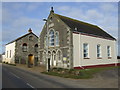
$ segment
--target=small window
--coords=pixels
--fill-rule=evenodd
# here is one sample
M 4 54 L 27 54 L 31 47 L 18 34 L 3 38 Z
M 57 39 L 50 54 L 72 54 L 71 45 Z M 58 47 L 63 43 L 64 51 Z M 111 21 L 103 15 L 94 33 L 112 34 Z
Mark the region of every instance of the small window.
M 50 22 L 52 22 L 52 17 L 50 17 Z
M 35 52 L 38 52 L 38 44 L 35 44 L 35 48 L 34 46 Z
M 59 34 L 60 33 L 56 32 L 56 46 L 59 46 Z
M 22 47 L 23 52 L 26 52 L 27 50 L 27 44 L 25 42 Z
M 29 40 L 32 41 L 33 40 L 33 36 L 29 36 Z
M 101 56 L 101 47 L 99 43 L 97 46 L 97 57 L 100 58 Z
M 83 45 L 83 54 L 84 58 L 88 58 L 88 45 L 89 44 L 85 43 Z
M 8 50 L 7 52 L 7 59 L 8 57 Z
M 61 58 L 61 52 L 59 50 L 57 54 L 58 54 L 58 59 L 60 62 Z
M 110 57 L 111 57 L 111 47 L 109 46 L 107 46 L 107 56 Z
M 10 59 L 11 57 L 11 49 L 10 51 Z
M 54 39 L 55 35 L 54 37 L 54 31 L 52 29 L 49 33 L 49 46 L 54 46 L 54 41 L 55 37 Z

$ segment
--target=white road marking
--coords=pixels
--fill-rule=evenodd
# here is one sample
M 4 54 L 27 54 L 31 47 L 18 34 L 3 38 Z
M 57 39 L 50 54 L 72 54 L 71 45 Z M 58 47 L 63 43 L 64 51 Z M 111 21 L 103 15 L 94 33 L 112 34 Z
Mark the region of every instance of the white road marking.
M 20 79 L 21 79 L 21 78 L 14 74 L 15 73 L 10 72 L 11 74 Z M 28 83 L 26 84 L 32 88 L 35 88 L 33 86 Z
M 18 78 L 21 78 L 16 75 L 10 72 L 11 74 Z
M 28 83 L 26 84 L 32 88 L 35 88 L 33 86 Z

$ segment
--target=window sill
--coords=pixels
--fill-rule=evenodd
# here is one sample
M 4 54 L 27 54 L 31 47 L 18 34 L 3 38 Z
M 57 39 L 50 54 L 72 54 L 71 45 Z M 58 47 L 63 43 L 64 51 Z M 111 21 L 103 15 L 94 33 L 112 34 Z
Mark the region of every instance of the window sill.
M 84 59 L 91 59 L 86 57 L 85 57 Z
M 28 51 L 24 51 L 22 52 L 26 52 Z
M 59 45 L 54 46 L 57 47 L 59 47 Z
M 101 57 L 97 57 L 97 59 L 103 59 Z
M 56 46 L 50 46 L 47 48 L 52 48 Z
M 108 59 L 111 59 L 113 57 L 108 57 Z

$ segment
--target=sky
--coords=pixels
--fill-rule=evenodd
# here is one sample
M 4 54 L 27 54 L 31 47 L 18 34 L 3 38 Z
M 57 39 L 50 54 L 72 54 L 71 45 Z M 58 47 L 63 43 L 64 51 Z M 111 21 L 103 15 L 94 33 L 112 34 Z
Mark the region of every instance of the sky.
M 28 33 L 28 29 L 31 28 L 36 35 L 39 36 L 41 31 L 43 27 L 45 22 L 44 23 L 43 18 L 47 18 L 50 12 L 50 7 L 52 6 L 54 7 L 54 11 L 55 13 L 69 17 L 82 21 L 96 25 L 97 25 L 104 30 L 117 39 L 118 37 L 118 3 L 116 2 L 2 2 L 2 6 L 0 2 L 0 6 L 2 7 L 2 9 L 0 8 L 0 13 L 2 13 L 2 19 L 0 17 L 0 20 L 2 20 L 2 27 L 1 25 L 2 29 L 0 27 L 0 33 L 2 30 L 2 43 L 0 40 L 0 45 L 4 48 L 0 48 L 0 53 L 3 53 L 5 49 L 5 44 L 27 33 Z

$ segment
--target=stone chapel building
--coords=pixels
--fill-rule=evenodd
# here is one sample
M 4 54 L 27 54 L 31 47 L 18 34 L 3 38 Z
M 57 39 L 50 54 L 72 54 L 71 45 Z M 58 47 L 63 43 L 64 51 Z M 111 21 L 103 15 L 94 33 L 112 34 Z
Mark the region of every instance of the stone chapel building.
M 29 66 L 27 67 L 32 67 L 38 65 L 38 36 L 37 36 L 32 32 L 31 27 L 28 31 L 28 33 L 12 41 L 7 44 L 6 43 L 5 50 L 5 62 L 7 62 L 13 64 L 19 63 L 20 64 L 25 64 Z
M 49 59 L 49 65 L 50 67 L 54 67 L 69 68 L 67 69 L 74 68 L 79 69 L 84 68 L 104 66 L 108 66 L 115 65 L 118 63 L 116 53 L 116 39 L 112 36 L 103 30 L 99 27 L 95 25 L 90 24 L 85 22 L 80 21 L 64 16 L 54 13 L 54 12 L 53 8 L 52 8 L 40 35 L 38 42 L 39 46 L 39 53 L 38 51 L 39 61 L 40 61 L 42 65 L 47 65 Z

